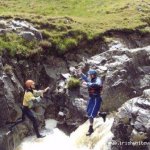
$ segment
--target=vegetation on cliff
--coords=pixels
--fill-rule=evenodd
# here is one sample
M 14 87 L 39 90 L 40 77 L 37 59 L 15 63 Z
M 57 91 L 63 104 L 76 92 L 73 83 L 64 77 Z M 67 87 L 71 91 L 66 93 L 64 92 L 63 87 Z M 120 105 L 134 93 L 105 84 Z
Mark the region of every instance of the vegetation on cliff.
M 16 53 L 29 54 L 35 53 L 41 51 L 45 51 L 49 53 L 54 53 L 62 55 L 70 50 L 77 48 L 79 44 L 83 41 L 87 41 L 92 40 L 103 35 L 107 31 L 112 30 L 125 30 L 123 29 L 132 30 L 138 30 L 142 32 L 150 32 L 150 5 L 149 0 L 115 0 L 79 0 L 81 1 L 73 0 L 35 0 L 28 0 L 24 1 L 20 0 L 2 0 L 0 3 L 0 14 L 1 18 L 26 20 L 29 22 L 33 23 L 36 28 L 40 30 L 43 36 L 44 41 L 38 42 L 35 41 L 26 43 L 27 42 L 13 34 L 9 40 L 8 35 L 4 35 L 0 37 L 0 49 L 8 49 L 11 53 L 16 54 Z

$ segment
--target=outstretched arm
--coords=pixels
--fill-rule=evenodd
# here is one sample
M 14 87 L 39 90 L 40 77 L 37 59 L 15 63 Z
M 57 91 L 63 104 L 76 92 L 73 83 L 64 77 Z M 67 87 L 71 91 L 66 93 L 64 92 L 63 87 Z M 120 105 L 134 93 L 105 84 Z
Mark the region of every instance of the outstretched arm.
M 81 76 L 82 80 L 84 80 L 86 82 L 90 82 L 90 81 L 86 75 L 82 73 Z
M 95 87 L 102 86 L 102 82 L 100 78 L 97 78 L 95 82 L 87 82 L 87 86 L 90 87 Z
M 50 88 L 48 87 L 44 89 L 43 92 L 43 93 L 47 92 Z
M 35 97 L 39 97 L 39 96 L 43 97 L 43 93 L 47 92 L 49 89 L 49 87 L 48 87 L 43 90 L 35 90 L 34 89 L 33 94 Z

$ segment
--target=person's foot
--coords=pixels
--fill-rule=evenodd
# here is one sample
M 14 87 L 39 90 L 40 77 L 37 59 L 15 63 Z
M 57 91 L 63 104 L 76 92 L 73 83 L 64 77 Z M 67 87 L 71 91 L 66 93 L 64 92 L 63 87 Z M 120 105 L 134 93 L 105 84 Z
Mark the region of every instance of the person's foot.
M 92 126 L 90 126 L 87 134 L 86 135 L 86 136 L 90 136 L 94 131 Z
M 47 135 L 38 135 L 37 138 L 43 138 Z
M 99 115 L 101 118 L 102 116 L 104 123 L 106 120 L 107 113 L 105 112 L 100 112 Z

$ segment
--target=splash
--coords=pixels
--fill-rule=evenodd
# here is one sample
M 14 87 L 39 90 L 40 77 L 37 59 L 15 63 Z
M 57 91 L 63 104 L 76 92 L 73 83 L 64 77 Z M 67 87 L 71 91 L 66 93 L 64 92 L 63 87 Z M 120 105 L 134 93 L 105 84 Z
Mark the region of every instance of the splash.
M 34 149 L 39 150 L 48 150 L 53 149 L 58 150 L 64 148 L 67 150 L 74 150 L 72 146 L 68 141 L 69 141 L 69 137 L 62 132 L 62 131 L 57 128 L 56 129 L 57 121 L 50 119 L 48 120 L 46 120 L 46 129 L 42 131 L 43 136 L 45 133 L 46 137 L 44 138 L 38 139 L 34 136 L 28 137 L 24 139 L 22 143 L 16 150 L 36 150 Z
M 15 149 L 18 150 L 42 150 L 40 149 L 47 150 L 57 150 L 61 149 L 70 150 L 108 150 L 109 148 L 108 141 L 111 140 L 112 136 L 113 136 L 111 132 L 110 131 L 111 126 L 113 122 L 113 118 L 107 119 L 107 120 L 104 124 L 103 121 L 100 119 L 99 118 L 95 119 L 94 129 L 96 131 L 89 137 L 88 137 L 85 135 L 87 131 L 88 125 L 88 121 L 86 122 L 82 125 L 75 131 L 70 135 L 70 137 L 57 128 L 56 129 L 57 121 L 51 119 L 47 120 L 46 121 L 46 129 L 42 131 L 43 132 L 41 133 L 46 135 L 46 137 L 41 139 L 37 139 L 35 136 L 31 136 L 24 139 L 20 146 Z
M 86 122 L 81 126 L 73 133 L 72 133 L 70 138 L 72 141 L 72 142 L 76 147 L 81 149 L 86 146 L 87 149 L 90 150 L 109 150 L 110 148 L 110 143 L 113 136 L 112 132 L 110 130 L 114 120 L 113 118 L 108 118 L 105 123 L 100 118 L 96 118 L 94 122 L 94 132 L 90 137 L 85 135 L 88 129 L 89 123 L 88 121 Z

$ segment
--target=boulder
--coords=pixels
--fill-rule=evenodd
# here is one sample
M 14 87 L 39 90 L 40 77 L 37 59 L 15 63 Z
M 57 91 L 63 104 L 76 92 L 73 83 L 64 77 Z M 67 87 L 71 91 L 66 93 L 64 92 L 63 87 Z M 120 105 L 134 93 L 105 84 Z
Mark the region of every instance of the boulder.
M 35 39 L 38 40 L 42 40 L 42 38 L 43 40 L 42 35 L 39 30 L 36 29 L 32 24 L 27 22 L 28 21 L 14 20 L 8 20 L 10 21 L 4 20 L 0 20 L 0 34 L 4 34 L 10 32 L 14 32 L 20 35 L 24 38 L 29 41 L 31 41 Z
M 150 89 L 147 89 L 143 91 L 143 95 L 140 97 L 136 97 L 128 101 L 119 108 L 115 118 L 114 121 L 113 125 L 111 129 L 114 135 L 113 139 L 117 144 L 112 143 L 112 150 L 123 149 L 121 150 L 127 149 L 131 149 L 135 150 L 140 149 L 149 150 L 150 148 L 150 146 L 148 142 L 150 141 L 150 121 L 149 123 L 150 117 L 150 100 L 149 93 Z M 122 143 L 122 145 L 120 144 L 118 143 Z
M 7 28 L 7 22 L 4 20 L 0 20 L 0 28 L 3 29 Z
M 30 32 L 24 32 L 24 31 L 19 34 L 25 39 L 29 41 L 33 41 L 35 38 L 35 37 L 34 33 Z
M 35 36 L 37 40 L 42 40 L 43 39 L 42 35 L 37 29 L 32 26 L 30 26 L 29 31 L 33 33 L 34 33 Z
M 150 74 L 148 64 L 150 63 L 149 56 L 150 51 L 150 47 L 148 45 L 148 47 L 133 49 L 110 50 L 101 54 L 101 60 L 104 56 L 106 60 L 107 60 L 104 66 L 108 68 L 104 78 L 105 79 L 104 84 L 104 86 L 102 96 L 104 100 L 103 108 L 107 111 L 115 110 L 115 109 L 119 107 L 126 101 L 131 98 L 141 95 L 143 90 L 150 87 Z M 109 105 L 110 103 L 108 102 L 112 101 L 111 105 Z

